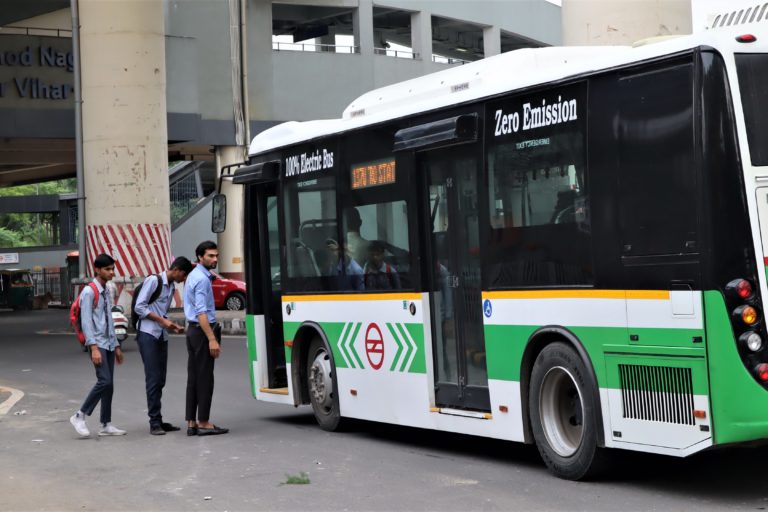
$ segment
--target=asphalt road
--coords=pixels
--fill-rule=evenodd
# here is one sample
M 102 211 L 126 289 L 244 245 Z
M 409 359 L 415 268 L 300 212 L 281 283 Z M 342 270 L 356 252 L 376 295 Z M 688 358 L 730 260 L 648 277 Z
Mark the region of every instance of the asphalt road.
M 66 310 L 16 313 L 0 311 L 0 387 L 22 390 L 25 395 L 4 415 L 2 403 L 12 395 L 0 391 L 0 510 L 435 510 L 716 510 L 729 509 L 764 510 L 768 505 L 765 469 L 766 447 L 719 450 L 684 459 L 628 453 L 618 453 L 615 470 L 601 482 L 576 483 L 557 480 L 547 473 L 534 447 L 465 436 L 359 422 L 347 433 L 325 433 L 316 426 L 309 407 L 293 408 L 257 402 L 249 396 L 244 337 L 225 338 L 217 367 L 212 421 L 232 429 L 229 435 L 202 438 L 185 436 L 183 431 L 161 436 L 149 436 L 141 361 L 134 342 L 130 340 L 124 365 L 117 368 L 113 423 L 129 431 L 125 437 L 78 439 L 68 420 L 95 380 L 93 369 L 72 335 L 36 334 L 44 330 L 61 330 L 67 326 Z M 183 337 L 171 339 L 169 370 L 163 409 L 166 421 L 183 424 L 186 353 Z M 289 475 L 307 474 L 310 484 L 286 484 Z M 96 431 L 97 411 L 88 423 Z

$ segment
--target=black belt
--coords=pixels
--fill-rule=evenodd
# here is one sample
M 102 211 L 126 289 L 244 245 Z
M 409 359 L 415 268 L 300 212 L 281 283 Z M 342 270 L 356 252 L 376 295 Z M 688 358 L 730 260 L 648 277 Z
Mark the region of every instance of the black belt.
M 187 321 L 188 325 L 194 326 L 198 326 L 199 328 L 199 322 L 188 322 Z M 217 325 L 218 322 L 209 322 L 209 325 L 212 327 L 216 325 Z

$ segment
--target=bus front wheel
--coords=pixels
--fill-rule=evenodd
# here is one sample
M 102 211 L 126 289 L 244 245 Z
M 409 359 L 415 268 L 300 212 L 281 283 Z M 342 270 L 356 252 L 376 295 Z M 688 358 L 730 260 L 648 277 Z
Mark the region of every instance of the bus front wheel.
M 597 399 L 597 390 L 592 390 L 587 377 L 587 367 L 574 349 L 566 343 L 556 342 L 545 347 L 535 360 L 531 375 L 529 401 L 530 418 L 535 441 L 541 456 L 548 468 L 556 476 L 573 481 L 593 477 L 604 466 L 605 452 L 598 447 L 598 436 L 600 405 Z
M 336 382 L 335 369 L 327 347 L 320 338 L 314 338 L 310 344 L 307 360 L 306 378 L 309 398 L 316 420 L 322 429 L 328 431 L 335 431 L 340 430 L 342 423 L 340 412 L 338 394 L 336 390 Z

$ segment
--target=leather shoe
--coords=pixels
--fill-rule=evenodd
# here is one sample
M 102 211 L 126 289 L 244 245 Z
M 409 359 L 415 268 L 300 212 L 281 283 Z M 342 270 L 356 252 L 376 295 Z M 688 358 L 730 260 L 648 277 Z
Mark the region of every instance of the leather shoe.
M 153 435 L 165 435 L 166 431 L 160 426 L 152 426 L 150 429 L 150 434 Z
M 198 427 L 198 436 L 217 435 L 229 433 L 229 429 L 219 427 L 214 424 L 213 428 L 206 428 Z
M 180 431 L 180 427 L 175 426 L 169 423 L 162 423 L 161 428 L 166 432 Z
M 198 434 L 198 428 L 196 427 L 188 427 L 187 430 L 187 436 L 197 436 Z

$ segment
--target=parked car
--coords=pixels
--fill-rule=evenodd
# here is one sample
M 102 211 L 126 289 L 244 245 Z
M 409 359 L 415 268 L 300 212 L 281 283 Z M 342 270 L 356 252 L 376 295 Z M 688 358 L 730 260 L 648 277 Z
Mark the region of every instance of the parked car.
M 212 273 L 215 277 L 212 283 L 215 305 L 216 309 L 225 309 L 234 311 L 245 309 L 246 291 L 246 285 L 243 281 L 224 278 L 212 270 Z

